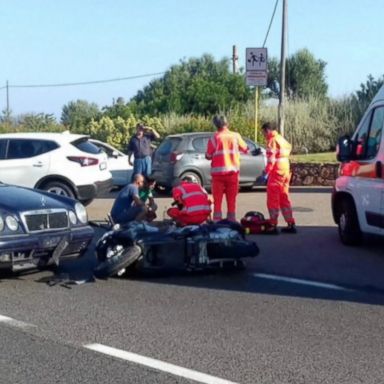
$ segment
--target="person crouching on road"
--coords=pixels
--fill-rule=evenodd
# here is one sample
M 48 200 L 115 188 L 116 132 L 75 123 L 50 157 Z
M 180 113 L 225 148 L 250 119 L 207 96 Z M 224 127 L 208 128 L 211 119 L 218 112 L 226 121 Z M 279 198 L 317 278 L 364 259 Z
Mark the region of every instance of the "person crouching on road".
M 144 202 L 147 211 L 146 218 L 147 221 L 152 221 L 157 218 L 156 212 L 158 207 L 154 199 L 153 191 L 157 182 L 154 179 L 150 177 L 146 177 L 144 182 L 144 186 L 143 187 L 139 189 L 139 194 L 140 200 Z
M 240 151 L 244 153 L 248 152 L 247 144 L 237 132 L 231 132 L 228 128 L 228 122 L 224 116 L 214 116 L 213 123 L 218 130 L 208 142 L 206 154 L 206 158 L 211 161 L 212 189 L 214 204 L 214 211 L 213 220 L 218 221 L 222 219 L 222 200 L 225 193 L 227 204 L 227 220 L 236 221 L 236 201 L 239 188 L 240 156 Z
M 139 188 L 142 188 L 144 184 L 144 177 L 140 174 L 136 174 L 133 178 L 133 182 L 124 187 L 120 192 L 115 200 L 115 201 L 111 210 L 111 218 L 115 224 L 125 224 L 131 221 L 141 221 L 145 219 L 147 211 L 145 204 L 139 197 Z
M 265 181 L 267 181 L 267 205 L 270 217 L 270 226 L 266 232 L 273 234 L 277 233 L 277 227 L 279 213 L 280 209 L 288 227 L 282 229 L 282 232 L 293 233 L 297 232 L 293 215 L 292 206 L 289 197 L 290 170 L 289 157 L 291 150 L 291 144 L 280 135 L 277 131 L 277 127 L 275 123 L 268 122 L 262 125 L 262 131 L 266 139 L 267 145 L 267 165 L 263 176 Z
M 193 182 L 193 181 L 190 177 L 186 177 L 181 180 L 176 181 L 175 186 L 172 190 L 172 194 L 174 201 L 173 205 L 177 205 L 177 207 L 173 207 L 168 209 L 167 213 L 171 218 L 175 220 L 177 224 L 181 226 L 190 225 L 198 225 L 204 223 L 209 217 L 211 213 L 211 202 L 205 189 L 198 184 Z

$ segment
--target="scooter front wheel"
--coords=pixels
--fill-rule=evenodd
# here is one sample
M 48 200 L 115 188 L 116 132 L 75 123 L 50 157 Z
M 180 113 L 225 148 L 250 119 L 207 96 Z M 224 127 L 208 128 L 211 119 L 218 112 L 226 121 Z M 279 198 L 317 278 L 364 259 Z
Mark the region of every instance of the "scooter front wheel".
M 112 256 L 99 263 L 94 270 L 94 276 L 100 279 L 104 279 L 118 274 L 118 272 L 128 267 L 138 260 L 142 252 L 141 247 L 134 245 L 126 248 L 121 247 L 121 250 Z

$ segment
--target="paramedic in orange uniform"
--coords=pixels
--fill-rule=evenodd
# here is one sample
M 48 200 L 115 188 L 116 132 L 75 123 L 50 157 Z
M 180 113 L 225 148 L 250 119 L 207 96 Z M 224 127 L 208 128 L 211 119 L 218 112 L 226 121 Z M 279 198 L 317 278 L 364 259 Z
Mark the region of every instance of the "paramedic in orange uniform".
M 211 161 L 212 191 L 214 202 L 214 209 L 213 220 L 218 221 L 222 219 L 222 203 L 223 197 L 225 194 L 227 205 L 227 220 L 236 221 L 236 202 L 239 186 L 240 158 L 240 152 L 247 153 L 248 149 L 246 143 L 238 133 L 232 132 L 228 129 L 228 122 L 224 116 L 214 116 L 213 123 L 218 131 L 212 136 L 207 145 L 206 158 Z
M 181 182 L 176 182 L 176 186 L 173 188 L 172 193 L 174 200 L 174 205 L 178 207 L 169 208 L 167 214 L 181 226 L 190 225 L 197 225 L 201 224 L 207 220 L 211 213 L 211 202 L 205 189 L 198 184 L 193 182 L 190 177 L 184 177 Z
M 277 227 L 279 213 L 280 209 L 288 227 L 283 228 L 281 232 L 292 233 L 297 232 L 293 215 L 291 203 L 289 197 L 290 170 L 289 157 L 291 150 L 291 145 L 277 132 L 275 123 L 266 122 L 262 127 L 262 131 L 266 139 L 267 145 L 267 165 L 264 173 L 264 177 L 267 182 L 267 205 L 270 216 L 270 226 L 267 232 L 272 233 L 277 233 Z

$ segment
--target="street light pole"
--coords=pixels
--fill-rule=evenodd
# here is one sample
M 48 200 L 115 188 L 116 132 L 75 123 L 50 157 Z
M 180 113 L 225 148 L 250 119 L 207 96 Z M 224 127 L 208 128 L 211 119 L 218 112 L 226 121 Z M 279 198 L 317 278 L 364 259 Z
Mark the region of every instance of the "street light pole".
M 283 0 L 282 26 L 281 47 L 280 75 L 280 84 L 279 107 L 278 111 L 279 125 L 279 130 L 280 134 L 284 135 L 284 113 L 285 91 L 285 81 L 286 75 L 285 77 L 286 55 L 286 30 L 287 20 L 288 0 Z

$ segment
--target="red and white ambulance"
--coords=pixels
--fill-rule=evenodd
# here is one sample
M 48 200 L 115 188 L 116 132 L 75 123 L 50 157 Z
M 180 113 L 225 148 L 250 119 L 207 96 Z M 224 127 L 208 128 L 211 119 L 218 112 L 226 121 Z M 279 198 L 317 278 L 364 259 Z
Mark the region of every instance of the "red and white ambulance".
M 339 139 L 338 148 L 338 159 L 341 163 L 339 174 L 332 197 L 332 208 L 334 220 L 338 224 L 340 239 L 345 245 L 356 245 L 361 242 L 364 234 L 384 235 L 384 104 L 384 85 L 372 101 L 352 137 L 345 136 Z

